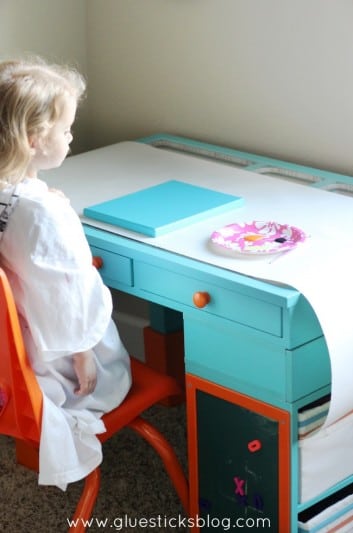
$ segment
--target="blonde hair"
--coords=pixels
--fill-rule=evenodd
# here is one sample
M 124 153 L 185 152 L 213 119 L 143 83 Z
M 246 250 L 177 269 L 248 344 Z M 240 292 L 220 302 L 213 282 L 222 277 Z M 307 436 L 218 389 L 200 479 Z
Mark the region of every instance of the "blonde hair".
M 0 190 L 9 184 L 15 185 L 23 179 L 31 158 L 30 138 L 34 135 L 44 138 L 61 113 L 63 99 L 68 95 L 73 96 L 78 103 L 84 94 L 86 85 L 82 76 L 73 68 L 47 63 L 39 58 L 32 60 L 5 61 L 0 64 Z

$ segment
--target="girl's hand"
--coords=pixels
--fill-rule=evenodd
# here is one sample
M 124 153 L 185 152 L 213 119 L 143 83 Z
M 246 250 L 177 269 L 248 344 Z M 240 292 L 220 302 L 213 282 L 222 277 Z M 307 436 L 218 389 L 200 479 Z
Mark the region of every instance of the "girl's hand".
M 93 353 L 91 349 L 86 351 L 77 353 L 73 355 L 73 364 L 74 368 L 78 381 L 78 386 L 75 390 L 74 393 L 81 396 L 91 394 L 95 390 L 97 379 L 97 371 Z

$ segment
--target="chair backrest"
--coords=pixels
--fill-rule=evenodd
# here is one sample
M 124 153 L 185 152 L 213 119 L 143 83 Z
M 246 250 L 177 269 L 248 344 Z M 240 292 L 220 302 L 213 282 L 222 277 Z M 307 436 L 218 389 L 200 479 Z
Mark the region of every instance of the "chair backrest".
M 17 438 L 32 441 L 38 444 L 40 436 L 42 411 L 42 394 L 34 373 L 29 363 L 23 340 L 14 298 L 5 272 L 0 267 L 0 434 L 6 434 Z

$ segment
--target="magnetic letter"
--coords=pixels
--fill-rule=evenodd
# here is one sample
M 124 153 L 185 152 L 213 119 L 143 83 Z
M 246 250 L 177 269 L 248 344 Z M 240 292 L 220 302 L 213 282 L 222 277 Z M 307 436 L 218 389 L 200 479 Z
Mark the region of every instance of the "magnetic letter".
M 243 487 L 245 483 L 245 480 L 237 477 L 234 477 L 233 479 L 235 483 L 236 487 L 235 490 L 235 494 L 240 494 L 238 495 L 244 496 L 245 494 L 244 488 Z

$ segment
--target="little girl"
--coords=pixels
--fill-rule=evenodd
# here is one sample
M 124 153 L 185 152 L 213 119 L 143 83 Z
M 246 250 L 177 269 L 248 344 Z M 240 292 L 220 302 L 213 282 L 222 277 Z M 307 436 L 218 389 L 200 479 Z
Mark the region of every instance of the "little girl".
M 28 354 L 43 394 L 43 412 L 40 451 L 39 483 L 56 485 L 65 490 L 67 483 L 83 478 L 102 461 L 101 445 L 95 434 L 106 431 L 100 416 L 122 402 L 131 385 L 129 358 L 111 318 L 112 304 L 109 290 L 104 286 L 98 273 L 92 265 L 92 257 L 79 219 L 66 198 L 57 191 L 52 191 L 38 177 L 39 171 L 60 166 L 67 155 L 72 138 L 71 127 L 74 120 L 77 106 L 85 90 L 84 80 L 75 70 L 45 63 L 41 60 L 29 61 L 7 61 L 0 64 L 0 263 L 6 272 L 13 290 Z

